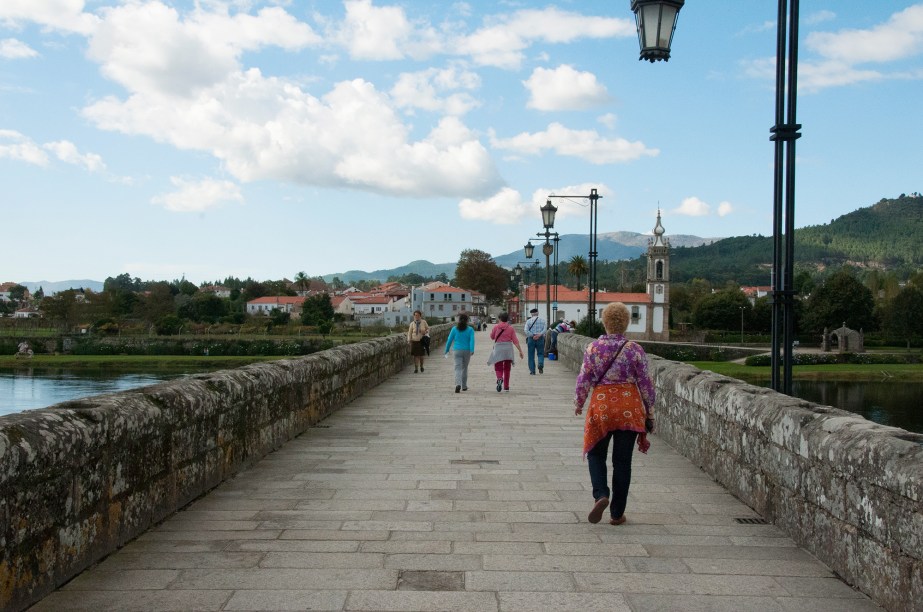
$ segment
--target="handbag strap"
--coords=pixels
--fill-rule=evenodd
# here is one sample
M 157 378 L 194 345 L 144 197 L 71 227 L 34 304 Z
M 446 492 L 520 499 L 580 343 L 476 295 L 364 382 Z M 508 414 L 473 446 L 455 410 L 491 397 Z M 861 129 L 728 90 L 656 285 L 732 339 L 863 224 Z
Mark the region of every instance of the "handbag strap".
M 614 363 L 625 347 L 631 340 L 626 340 L 619 348 L 613 357 L 606 363 L 606 367 L 602 371 L 602 373 L 598 379 L 594 382 L 594 386 L 598 385 L 600 380 L 603 378 Z

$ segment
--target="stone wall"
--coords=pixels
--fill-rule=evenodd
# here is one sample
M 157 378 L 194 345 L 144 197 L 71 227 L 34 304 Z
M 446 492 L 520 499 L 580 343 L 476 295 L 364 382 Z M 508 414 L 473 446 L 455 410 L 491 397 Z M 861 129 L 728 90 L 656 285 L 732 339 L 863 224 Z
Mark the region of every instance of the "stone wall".
M 411 360 L 404 335 L 399 335 L 331 349 L 300 358 L 270 362 L 195 376 L 138 389 L 59 404 L 53 407 L 0 417 L 0 610 L 21 610 L 231 476 L 250 465 L 403 368 Z M 443 344 L 451 325 L 432 327 L 433 347 Z
M 679 363 L 650 356 L 651 368 L 658 394 L 656 406 L 657 435 L 712 476 L 728 490 L 824 562 L 845 581 L 863 591 L 887 609 L 897 611 L 923 611 L 923 435 L 878 425 L 852 413 L 814 404 Z M 588 338 L 570 334 L 558 337 L 559 360 L 578 372 Z

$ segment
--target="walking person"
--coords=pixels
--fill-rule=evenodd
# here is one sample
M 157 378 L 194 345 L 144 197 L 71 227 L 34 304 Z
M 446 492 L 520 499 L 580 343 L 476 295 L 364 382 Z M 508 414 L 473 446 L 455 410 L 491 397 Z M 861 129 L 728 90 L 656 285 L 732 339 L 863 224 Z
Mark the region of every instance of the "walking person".
M 591 399 L 585 421 L 583 451 L 587 460 L 593 492 L 594 504 L 588 516 L 589 523 L 598 523 L 608 506 L 610 510 L 610 525 L 619 525 L 627 521 L 624 514 L 630 484 L 632 455 L 636 441 L 641 452 L 646 453 L 650 445 L 646 435 L 654 430 L 653 410 L 655 399 L 655 389 L 649 373 L 646 353 L 640 345 L 624 337 L 630 317 L 627 307 L 621 303 L 612 303 L 605 308 L 601 317 L 606 333 L 587 346 L 576 384 L 574 404 L 576 415 L 581 415 L 588 395 Z M 610 440 L 612 444 L 612 487 L 608 484 L 606 461 Z
M 528 359 L 528 364 L 530 375 L 535 375 L 536 371 L 536 352 L 537 354 L 537 364 L 539 374 L 543 373 L 545 340 L 545 334 L 547 327 L 546 321 L 539 316 L 537 307 L 530 310 L 530 317 L 524 324 L 524 332 L 527 341 Z
M 466 313 L 458 314 L 457 323 L 451 330 L 445 346 L 444 358 L 447 358 L 450 349 L 454 351 L 455 394 L 461 391 L 467 391 L 468 368 L 475 344 L 474 328 L 468 325 L 469 317 Z
M 423 338 L 429 333 L 429 327 L 427 323 L 422 317 L 422 312 L 416 309 L 413 313 L 413 319 L 410 323 L 407 334 L 411 354 L 414 361 L 414 373 L 420 372 L 424 372 L 424 356 L 427 352 L 423 342 Z
M 498 315 L 499 322 L 491 331 L 490 336 L 494 341 L 494 346 L 488 361 L 488 365 L 493 365 L 496 373 L 496 391 L 500 392 L 503 388 L 507 393 L 510 389 L 510 377 L 514 356 L 513 347 L 518 351 L 520 359 L 525 358 L 514 327 L 508 323 L 509 317 L 508 313 L 503 312 Z

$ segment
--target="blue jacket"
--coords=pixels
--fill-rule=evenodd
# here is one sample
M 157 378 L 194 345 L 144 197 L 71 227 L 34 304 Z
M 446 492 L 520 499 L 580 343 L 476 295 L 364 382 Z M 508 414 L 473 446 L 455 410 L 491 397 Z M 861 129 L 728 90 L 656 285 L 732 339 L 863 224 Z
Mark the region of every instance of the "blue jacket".
M 474 353 L 475 339 L 474 327 L 468 325 L 464 331 L 460 331 L 456 325 L 451 330 L 445 346 L 446 355 L 450 349 L 458 351 L 463 349 Z

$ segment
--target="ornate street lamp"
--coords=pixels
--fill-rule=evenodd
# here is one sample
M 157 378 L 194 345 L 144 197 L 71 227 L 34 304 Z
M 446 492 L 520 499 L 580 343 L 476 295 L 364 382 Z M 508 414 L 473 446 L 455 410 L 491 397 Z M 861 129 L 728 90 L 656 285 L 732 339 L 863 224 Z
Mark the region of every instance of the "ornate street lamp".
M 558 209 L 552 203 L 549 198 L 544 205 L 540 209 L 542 215 L 543 225 L 546 230 L 553 228 L 556 213 Z
M 555 232 L 550 231 L 553 227 L 557 209 L 548 198 L 545 205 L 540 208 L 544 228 L 544 232 L 536 233 L 537 237 L 546 239 L 541 249 L 546 258 L 546 322 L 550 329 L 552 312 L 551 311 L 551 289 L 550 266 L 550 257 L 555 251 L 556 242 L 552 245 L 551 238 L 557 239 L 560 236 Z M 547 354 L 550 343 L 550 336 L 546 336 L 546 340 L 545 353 Z
M 524 247 L 524 252 L 527 259 L 531 259 L 533 257 L 534 249 L 534 244 L 533 246 L 530 240 Z
M 641 48 L 639 60 L 647 60 L 653 63 L 660 60 L 669 61 L 671 44 L 679 12 L 684 4 L 684 0 L 632 0 L 631 9 L 635 15 L 640 47 Z

